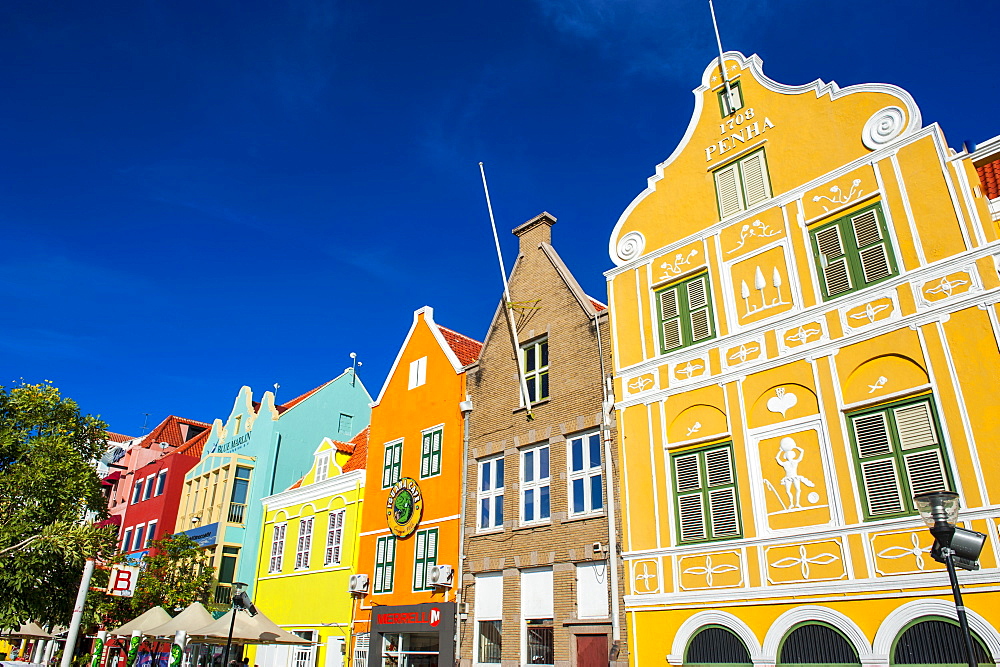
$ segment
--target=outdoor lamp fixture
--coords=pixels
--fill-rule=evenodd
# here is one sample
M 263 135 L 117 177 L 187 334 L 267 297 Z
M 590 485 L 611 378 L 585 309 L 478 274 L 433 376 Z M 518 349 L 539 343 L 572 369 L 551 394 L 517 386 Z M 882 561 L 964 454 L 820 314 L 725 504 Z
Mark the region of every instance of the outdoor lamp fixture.
M 247 583 L 235 582 L 232 585 L 233 595 L 231 599 L 232 604 L 231 611 L 232 615 L 222 667 L 229 667 L 229 659 L 237 611 L 245 608 L 242 604 L 243 600 L 250 600 L 243 591 L 247 587 Z
M 947 491 L 938 491 L 914 496 L 915 506 L 936 540 L 930 552 L 933 559 L 946 565 L 956 606 L 959 623 L 961 627 L 967 662 L 970 667 L 977 667 L 972 639 L 957 577 L 956 566 L 969 570 L 979 570 L 978 558 L 983 548 L 986 536 L 978 532 L 956 527 L 960 505 L 958 493 Z

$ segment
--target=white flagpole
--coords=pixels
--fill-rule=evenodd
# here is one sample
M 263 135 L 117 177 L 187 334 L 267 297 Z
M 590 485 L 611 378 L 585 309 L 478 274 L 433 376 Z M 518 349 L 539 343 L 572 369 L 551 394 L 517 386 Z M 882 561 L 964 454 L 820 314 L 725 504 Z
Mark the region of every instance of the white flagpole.
M 523 362 L 512 311 L 512 304 L 501 249 L 498 238 L 494 215 L 489 194 L 483 163 L 479 162 L 484 191 L 488 208 L 493 236 L 495 243 L 504 290 L 504 309 L 506 318 L 508 322 L 517 365 L 522 402 L 526 408 L 529 420 L 533 418 L 530 399 L 523 367 Z
M 732 107 L 731 88 L 725 66 L 724 61 L 724 53 L 713 4 L 713 0 L 708 0 L 711 15 L 716 39 L 719 53 L 719 65 L 725 88 L 725 100 L 726 114 L 729 115 L 734 111 Z

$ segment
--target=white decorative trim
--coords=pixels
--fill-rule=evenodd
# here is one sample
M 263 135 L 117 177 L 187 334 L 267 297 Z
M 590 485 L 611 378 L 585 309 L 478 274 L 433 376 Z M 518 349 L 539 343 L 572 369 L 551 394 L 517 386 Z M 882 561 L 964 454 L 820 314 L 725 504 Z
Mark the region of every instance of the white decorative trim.
M 957 614 L 954 602 L 950 600 L 932 599 L 927 598 L 904 603 L 888 614 L 878 629 L 873 644 L 873 653 L 889 659 L 893 644 L 905 626 L 922 617 L 935 616 L 957 621 Z M 966 612 L 970 628 L 983 642 L 989 650 L 993 661 L 1000 663 L 1000 635 L 995 628 L 978 613 L 966 605 Z
M 678 573 L 676 590 L 701 590 L 725 588 L 738 588 L 744 586 L 746 579 L 746 564 L 742 549 L 723 551 L 714 551 L 701 554 L 684 554 L 673 558 L 673 569 Z M 714 580 L 714 575 L 734 571 L 740 572 L 740 579 L 738 583 L 725 586 L 715 585 Z M 705 575 L 705 585 L 684 587 L 681 578 L 684 573 L 697 576 Z M 712 562 L 712 556 L 735 553 L 740 565 L 725 564 L 717 565 Z M 681 559 L 705 558 L 704 564 L 681 570 Z
M 698 356 L 682 359 L 668 364 L 669 383 L 671 387 L 680 386 L 693 383 L 704 380 L 712 375 L 707 350 L 706 353 Z M 678 378 L 678 374 L 682 376 Z
M 839 611 L 819 605 L 804 605 L 790 609 L 773 621 L 764 639 L 762 646 L 762 653 L 764 657 L 776 662 L 778 650 L 785 635 L 796 625 L 812 621 L 820 621 L 840 630 L 856 650 L 862 663 L 872 662 L 876 657 L 868 640 L 864 633 L 854 621 Z
M 733 341 L 720 347 L 720 354 L 723 371 L 729 370 L 747 362 L 747 355 L 756 352 L 758 356 L 750 362 L 767 360 L 767 356 L 764 341 L 764 337 L 761 333 L 756 336 L 743 340 Z M 740 349 L 732 356 L 727 353 L 737 347 Z
M 898 296 L 895 290 L 877 294 L 869 294 L 865 300 L 842 304 L 838 310 L 842 326 L 845 332 L 867 328 L 873 325 L 881 326 L 900 319 L 901 313 L 898 301 Z M 864 312 L 848 315 L 848 312 L 860 306 L 865 306 Z M 891 304 L 874 305 L 874 302 L 887 298 Z M 890 310 L 889 316 L 876 319 L 886 308 Z
M 632 231 L 625 234 L 619 241 L 615 250 L 618 257 L 625 262 L 630 261 L 642 255 L 644 251 L 646 242 L 643 234 L 638 231 Z
M 762 547 L 763 555 L 762 561 L 767 567 L 767 575 L 766 580 L 769 585 L 777 587 L 797 583 L 810 583 L 818 581 L 844 580 L 849 577 L 844 559 L 845 546 L 840 539 L 826 540 L 780 544 Z M 843 566 L 839 575 L 835 577 L 813 578 L 810 572 L 810 565 L 826 565 L 840 560 Z M 784 581 L 775 581 L 771 576 L 770 568 L 782 569 L 796 567 L 800 568 L 801 577 Z M 810 557 L 807 553 L 807 546 L 834 542 L 839 548 L 839 553 L 823 552 Z M 776 561 L 769 561 L 770 550 L 792 547 L 799 546 L 798 556 L 787 556 Z
M 646 373 L 637 374 L 629 376 L 622 376 L 622 384 L 627 396 L 633 396 L 650 391 L 654 391 L 659 390 L 658 373 L 644 372 Z M 650 374 L 652 379 L 649 378 Z
M 816 312 L 814 318 L 799 322 L 797 328 L 795 323 L 790 323 L 779 326 L 775 330 L 779 351 L 779 357 L 800 352 L 806 349 L 813 348 L 830 340 L 824 315 L 822 312 Z M 802 344 L 795 346 L 790 346 L 785 338 L 786 333 L 796 328 L 800 331 L 796 335 Z
M 913 282 L 911 284 L 917 304 L 918 311 L 922 311 L 958 296 L 983 291 L 981 279 L 976 264 L 968 264 L 956 267 L 951 267 L 945 272 L 939 275 L 922 279 L 919 283 Z M 970 288 L 953 296 L 952 289 L 967 284 L 963 282 L 953 283 L 947 279 L 947 275 L 965 271 L 970 277 Z M 924 294 L 923 287 L 933 281 L 940 279 L 938 287 L 933 289 L 945 294 L 945 298 L 932 301 L 927 300 Z
M 862 137 L 863 144 L 871 150 L 876 150 L 891 142 L 902 134 L 907 128 L 904 110 L 897 106 L 888 106 L 878 111 L 870 117 L 863 128 Z
M 755 664 L 768 662 L 763 656 L 760 645 L 755 634 L 743 620 L 728 612 L 716 610 L 706 610 L 695 614 L 684 621 L 675 633 L 671 649 L 671 654 L 667 656 L 667 661 L 673 665 L 682 665 L 686 649 L 691 640 L 705 625 L 719 625 L 732 631 L 741 639 Z

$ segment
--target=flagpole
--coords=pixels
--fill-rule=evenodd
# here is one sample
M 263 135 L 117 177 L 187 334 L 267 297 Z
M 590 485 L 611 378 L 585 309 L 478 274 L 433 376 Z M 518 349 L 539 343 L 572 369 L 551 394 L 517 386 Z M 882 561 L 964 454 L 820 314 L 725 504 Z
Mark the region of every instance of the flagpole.
M 719 66 L 725 89 L 725 105 L 726 115 L 731 115 L 733 112 L 731 94 L 731 87 L 726 70 L 724 62 L 724 53 L 714 8 L 713 0 L 708 0 L 715 35 L 719 54 Z

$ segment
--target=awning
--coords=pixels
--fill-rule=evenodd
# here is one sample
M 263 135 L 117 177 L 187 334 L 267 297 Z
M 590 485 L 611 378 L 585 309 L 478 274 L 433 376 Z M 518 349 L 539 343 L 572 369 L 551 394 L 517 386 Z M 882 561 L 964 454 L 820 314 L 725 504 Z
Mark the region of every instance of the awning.
M 33 638 L 50 639 L 52 635 L 44 630 L 34 622 L 30 622 L 15 629 L 11 629 L 0 632 L 0 635 L 13 638 Z
M 309 645 L 313 643 L 280 628 L 262 613 L 258 612 L 256 616 L 251 617 L 248 613 L 232 610 L 209 625 L 188 634 L 194 639 L 207 643 L 221 643 L 226 641 L 229 636 L 230 625 L 233 613 L 237 613 L 232 635 L 233 640 L 245 644 L 292 644 Z
M 158 606 L 150 609 L 134 619 L 123 625 L 110 631 L 109 634 L 116 635 L 130 635 L 137 630 L 148 636 L 157 636 L 149 634 L 149 630 L 165 624 L 172 619 L 170 616 L 162 607 Z
M 190 635 L 193 631 L 204 628 L 215 622 L 214 616 L 199 602 L 195 602 L 182 611 L 178 615 L 162 625 L 150 629 L 146 634 L 159 637 L 172 637 L 181 629 Z

